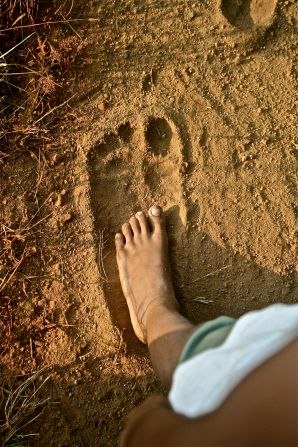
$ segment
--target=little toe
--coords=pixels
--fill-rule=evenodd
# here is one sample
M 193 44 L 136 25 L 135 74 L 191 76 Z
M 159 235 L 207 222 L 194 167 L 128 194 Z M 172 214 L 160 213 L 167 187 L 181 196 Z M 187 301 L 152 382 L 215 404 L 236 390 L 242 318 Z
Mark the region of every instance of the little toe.
M 140 235 L 141 229 L 139 223 L 139 222 L 135 216 L 132 216 L 129 221 L 130 224 L 133 231 L 133 233 L 134 237 L 138 237 Z
M 130 224 L 128 223 L 124 223 L 122 226 L 122 232 L 125 238 L 126 242 L 127 243 L 132 242 L 133 238 L 133 232 Z
M 145 235 L 148 235 L 150 230 L 149 226 L 149 222 L 147 216 L 141 211 L 140 211 L 136 213 L 136 217 L 139 223 L 141 229 L 141 233 Z
M 117 233 L 115 236 L 115 244 L 117 251 L 121 251 L 124 247 L 125 243 L 123 235 L 121 233 Z
M 161 207 L 157 205 L 153 205 L 149 210 L 149 220 L 153 230 L 153 232 L 160 232 L 164 230 L 165 228 L 165 217 L 163 211 Z

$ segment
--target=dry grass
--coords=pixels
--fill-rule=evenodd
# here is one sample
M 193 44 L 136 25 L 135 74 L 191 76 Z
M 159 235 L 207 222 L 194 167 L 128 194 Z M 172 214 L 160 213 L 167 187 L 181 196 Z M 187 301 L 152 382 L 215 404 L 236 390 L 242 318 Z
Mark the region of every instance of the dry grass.
M 26 291 L 24 281 L 29 278 L 20 271 L 24 263 L 32 255 L 36 255 L 37 249 L 35 244 L 36 240 L 35 234 L 38 227 L 50 217 L 52 213 L 45 213 L 44 217 L 40 217 L 44 212 L 44 208 L 50 197 L 50 195 L 38 208 L 29 221 L 25 224 L 16 228 L 11 228 L 0 222 L 0 318 L 0 355 L 9 349 L 10 342 L 13 338 L 13 325 L 14 321 L 13 310 L 14 297 L 15 293 L 14 283 L 19 282 L 23 283 L 23 291 L 26 296 Z
M 3 447 L 19 446 L 23 445 L 23 441 L 33 436 L 38 436 L 38 433 L 27 433 L 30 425 L 40 417 L 46 404 L 50 398 L 42 398 L 39 396 L 41 390 L 50 377 L 50 374 L 44 379 L 40 381 L 41 373 L 45 370 L 40 370 L 22 382 L 20 385 L 13 387 L 11 385 L 7 387 L 2 385 L 0 388 L 0 406 L 1 410 L 0 431 L 0 437 Z M 24 434 L 24 429 L 27 434 Z
M 13 338 L 13 331 L 14 317 L 13 312 L 14 293 L 5 293 L 8 287 L 12 285 L 13 281 L 17 278 L 17 274 L 22 264 L 29 255 L 34 252 L 34 248 L 32 246 L 28 245 L 27 236 L 24 232 L 12 229 L 1 223 L 0 236 L 1 243 L 0 260 L 0 292 L 1 296 L 0 305 L 0 334 L 1 338 L 0 347 L 0 356 L 9 349 L 10 343 Z
M 1 30 L 14 27 L 23 23 L 34 23 L 38 6 L 38 0 L 2 0 L 0 7 L 1 19 Z
M 26 229 L 28 228 L 14 230 L 10 228 L 3 224 L 0 224 L 1 227 L 0 232 L 0 236 L 2 243 L 0 254 L 0 258 L 1 264 L 4 268 L 0 269 L 4 271 L 0 280 L 0 292 L 3 292 L 13 279 L 24 260 L 31 254 L 36 252 L 35 248 L 31 246 L 27 246 L 27 234 L 30 229 Z M 10 264 L 10 267 L 7 265 Z M 6 267 L 5 269 L 4 264 Z
M 67 92 L 65 80 L 72 80 L 72 66 L 83 45 L 82 40 L 69 23 L 73 6 L 72 0 L 46 2 L 38 0 L 3 0 L 0 6 L 0 140 L 1 147 L 0 161 L 28 150 L 32 144 L 38 142 L 40 147 L 48 145 L 50 137 L 49 132 L 53 127 L 55 118 L 68 107 L 72 95 Z M 66 27 L 71 30 L 66 37 Z M 64 34 L 65 38 L 60 37 Z
M 56 326 L 48 316 L 47 309 L 39 306 L 33 322 L 26 327 L 19 327 L 18 312 L 22 312 L 23 297 L 30 301 L 33 296 L 30 279 L 39 276 L 39 267 L 34 272 L 33 261 L 39 266 L 42 256 L 40 247 L 38 247 L 36 234 L 45 220 L 50 217 L 48 207 L 44 206 L 48 199 L 40 206 L 42 180 L 50 158 L 49 151 L 54 145 L 53 141 L 56 129 L 59 125 L 59 117 L 67 111 L 74 96 L 72 90 L 75 78 L 74 65 L 84 46 L 84 42 L 75 29 L 75 20 L 71 18 L 74 0 L 0 0 L 0 179 L 7 184 L 6 174 L 2 175 L 1 167 L 24 154 L 31 156 L 32 164 L 36 164 L 36 179 L 32 177 L 32 185 L 27 184 L 35 193 L 29 207 L 31 216 L 27 222 L 21 226 L 15 217 L 8 225 L 4 211 L 0 230 L 0 355 L 23 351 L 14 351 L 14 344 L 21 339 L 26 331 L 25 350 L 28 351 L 28 339 L 30 339 L 31 367 L 35 365 L 35 339 L 41 331 L 48 330 Z M 0 376 L 0 445 L 7 446 L 23 446 L 28 436 L 36 435 L 28 432 L 31 423 L 39 417 L 47 400 L 38 398 L 39 391 L 48 378 L 41 382 L 37 382 L 40 378 L 40 371 L 16 386 L 4 386 Z M 24 363 L 21 355 L 18 359 L 20 370 Z
M 36 163 L 37 179 L 32 187 L 35 191 L 34 199 L 37 209 L 28 223 L 21 228 L 17 223 L 8 225 L 4 215 L 0 227 L 0 292 L 2 296 L 0 300 L 0 354 L 8 349 L 12 334 L 16 299 L 21 283 L 17 287 L 13 286 L 22 268 L 26 266 L 26 260 L 38 250 L 32 241 L 38 225 L 49 216 L 41 213 L 37 198 L 48 162 L 46 152 L 54 145 L 53 140 L 55 128 L 59 123 L 58 118 L 60 113 L 65 113 L 74 94 L 68 88 L 73 78 L 73 63 L 83 47 L 82 41 L 68 25 L 73 7 L 73 0 L 1 0 L 0 5 L 0 158 L 0 166 L 25 153 L 30 154 L 32 161 Z M 8 182 L 4 175 L 1 181 Z
M 104 264 L 104 258 L 103 252 L 105 248 L 106 242 L 104 239 L 104 230 L 100 230 L 99 233 L 98 255 L 98 266 L 100 275 L 103 280 L 107 282 L 108 280 L 108 276 L 107 276 Z

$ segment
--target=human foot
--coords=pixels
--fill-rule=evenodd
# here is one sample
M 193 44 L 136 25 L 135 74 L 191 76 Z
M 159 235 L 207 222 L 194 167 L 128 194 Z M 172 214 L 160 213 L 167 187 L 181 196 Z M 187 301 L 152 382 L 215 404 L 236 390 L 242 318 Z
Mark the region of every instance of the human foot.
M 149 210 L 148 217 L 142 212 L 139 212 L 129 220 L 129 223 L 122 224 L 122 233 L 117 233 L 115 237 L 115 241 L 117 256 L 117 261 L 122 289 L 128 305 L 131 320 L 134 331 L 137 337 L 144 343 L 146 343 L 146 323 L 148 315 L 159 308 L 177 311 L 179 306 L 175 298 L 171 278 L 168 254 L 168 246 L 164 215 L 160 207 L 154 206 Z

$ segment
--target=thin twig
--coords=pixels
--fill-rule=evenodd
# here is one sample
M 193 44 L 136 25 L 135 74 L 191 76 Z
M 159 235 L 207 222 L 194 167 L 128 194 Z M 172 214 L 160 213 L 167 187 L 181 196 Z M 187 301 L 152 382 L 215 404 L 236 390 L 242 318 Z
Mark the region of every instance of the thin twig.
M 214 302 L 215 301 L 204 297 L 198 297 L 193 299 L 192 298 L 191 302 L 198 302 L 204 304 L 209 304 Z
M 31 335 L 30 338 L 30 354 L 32 359 L 34 359 L 33 347 L 33 343 Z
M 53 193 L 52 191 L 49 195 L 41 205 L 35 213 L 31 218 L 27 224 L 27 226 L 30 225 L 30 224 L 36 216 L 47 202 L 51 197 L 52 197 Z
M 36 33 L 34 32 L 32 33 L 17 44 L 5 53 L 0 55 L 0 58 L 3 58 L 4 59 L 9 53 L 13 51 L 19 46 L 25 42 L 27 40 L 33 35 Z M 0 30 L 0 33 L 4 31 Z
M 18 269 L 22 263 L 26 256 L 26 254 L 31 250 L 27 250 L 27 248 L 26 246 L 19 260 L 18 260 L 13 269 L 12 272 L 8 272 L 2 280 L 0 287 L 0 292 L 4 290 L 4 289 L 8 284 L 11 280 Z
M 34 24 L 18 26 L 19 27 L 13 27 L 7 28 L 3 30 L 0 30 L 0 34 L 12 30 L 30 28 L 40 26 L 57 24 L 61 24 L 71 22 L 79 22 L 83 21 L 92 22 L 98 22 L 101 20 L 97 18 L 83 18 L 81 19 L 71 19 L 67 20 L 51 21 Z
M 35 227 L 45 220 L 52 215 L 54 211 L 50 213 L 46 216 L 41 219 L 30 227 L 23 228 L 25 229 L 22 231 L 28 231 Z
M 68 25 L 70 28 L 77 36 L 81 41 L 82 43 L 83 41 L 83 39 L 82 38 L 77 31 L 73 28 L 69 22 L 70 21 L 68 21 Z M 68 20 L 65 18 L 62 14 L 63 19 Z
M 63 258 L 61 252 L 60 253 L 59 258 L 60 256 L 61 273 L 61 281 L 62 289 L 64 286 L 64 265 Z M 60 237 L 61 250 L 62 250 L 63 244 L 63 230 L 61 230 Z M 65 315 L 64 316 L 64 317 L 67 322 Z
M 106 281 L 108 281 L 108 278 L 105 269 L 103 260 L 103 256 L 104 242 L 104 231 L 100 229 L 99 236 L 98 257 L 98 261 L 100 273 L 101 277 Z
M 37 74 L 35 75 L 40 75 L 42 74 L 38 72 L 31 70 L 33 71 L 23 72 L 13 72 L 5 73 L 4 75 L 5 77 L 10 76 L 28 75 Z
M 33 123 L 33 127 L 35 125 L 53 112 L 59 108 L 63 107 L 66 104 L 73 99 L 76 95 L 77 94 L 74 94 L 68 99 L 61 104 L 60 104 L 56 106 L 52 109 L 50 110 L 37 120 Z
M 225 266 L 221 268 L 207 274 L 201 277 L 189 282 L 188 284 L 192 284 L 201 280 L 207 277 L 213 276 L 219 273 L 224 270 L 232 267 L 232 265 L 228 265 L 226 266 Z
M 31 414 L 48 402 L 50 398 L 42 399 L 38 399 L 37 395 L 40 390 L 49 379 L 50 375 L 37 387 L 35 385 L 35 381 L 45 368 L 43 368 L 24 381 L 16 390 L 9 392 L 4 408 L 5 419 L 6 419 L 4 424 L 0 425 L 0 433 L 3 438 L 5 446 L 13 437 L 22 438 L 36 435 L 36 433 L 20 434 L 20 431 L 37 419 L 42 414 L 43 410 L 42 408 L 33 418 Z M 32 385 L 33 390 L 30 389 Z

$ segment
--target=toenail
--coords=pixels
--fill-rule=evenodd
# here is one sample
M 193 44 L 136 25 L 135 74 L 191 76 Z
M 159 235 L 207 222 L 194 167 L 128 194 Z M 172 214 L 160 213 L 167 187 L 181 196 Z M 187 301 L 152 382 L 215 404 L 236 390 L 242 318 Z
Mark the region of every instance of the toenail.
M 151 210 L 150 209 L 152 215 L 156 217 L 159 217 L 161 215 L 161 211 L 160 209 L 156 207 L 152 207 Z
M 116 239 L 120 239 L 122 237 L 120 233 L 117 233 L 115 236 Z
M 139 211 L 135 214 L 138 215 L 142 215 L 143 214 L 142 211 Z

